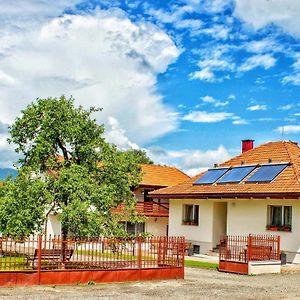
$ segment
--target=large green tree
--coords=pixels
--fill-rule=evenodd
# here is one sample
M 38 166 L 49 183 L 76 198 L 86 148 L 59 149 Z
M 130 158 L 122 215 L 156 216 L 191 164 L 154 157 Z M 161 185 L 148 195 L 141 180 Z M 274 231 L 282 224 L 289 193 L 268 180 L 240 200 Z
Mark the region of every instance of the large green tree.
M 0 232 L 9 234 L 25 236 L 42 229 L 48 211 L 59 213 L 62 224 L 62 231 L 64 238 L 68 235 L 85 236 L 105 235 L 110 236 L 122 233 L 122 229 L 118 222 L 122 216 L 111 214 L 111 209 L 123 202 L 129 207 L 133 207 L 135 203 L 133 191 L 140 181 L 140 172 L 139 161 L 134 155 L 118 151 L 116 147 L 106 142 L 103 137 L 104 129 L 103 125 L 98 125 L 92 115 L 100 109 L 91 108 L 87 110 L 80 106 L 76 108 L 73 97 L 68 99 L 63 96 L 59 98 L 38 99 L 25 109 L 10 128 L 11 137 L 8 141 L 16 146 L 16 152 L 21 154 L 19 173 L 15 181 L 9 179 L 3 187 L 0 196 Z

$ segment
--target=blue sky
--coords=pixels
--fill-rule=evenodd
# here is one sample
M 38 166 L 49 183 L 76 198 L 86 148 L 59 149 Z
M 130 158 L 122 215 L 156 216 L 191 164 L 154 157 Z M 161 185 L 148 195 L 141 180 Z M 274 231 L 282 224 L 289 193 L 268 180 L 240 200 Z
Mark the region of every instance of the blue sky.
M 132 147 L 145 149 L 150 157 L 157 163 L 174 165 L 192 174 L 239 153 L 242 139 L 249 138 L 254 139 L 256 145 L 272 140 L 299 140 L 300 129 L 300 0 L 190 0 L 164 1 L 86 1 L 68 0 L 54 1 L 22 0 L 8 1 L 0 0 L 0 104 L 0 167 L 9 167 L 16 158 L 12 146 L 7 145 L 7 127 L 26 105 L 38 97 L 58 96 L 62 94 L 73 95 L 79 104 L 103 107 L 103 112 L 96 116 L 98 121 L 106 125 L 106 139 L 117 144 L 120 149 Z

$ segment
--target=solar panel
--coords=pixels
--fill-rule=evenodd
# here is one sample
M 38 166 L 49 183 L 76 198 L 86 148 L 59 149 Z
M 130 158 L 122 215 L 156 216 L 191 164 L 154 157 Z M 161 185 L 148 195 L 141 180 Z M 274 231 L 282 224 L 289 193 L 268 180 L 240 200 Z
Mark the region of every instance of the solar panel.
M 205 173 L 198 179 L 194 182 L 194 185 L 203 184 L 212 184 L 217 181 L 220 177 L 226 173 L 229 168 L 222 168 L 218 169 L 210 169 Z
M 231 169 L 223 176 L 216 182 L 218 183 L 238 183 L 244 179 L 248 174 L 254 170 L 256 166 L 241 166 L 239 167 L 234 167 Z
M 248 182 L 269 182 L 271 181 L 281 173 L 288 165 L 289 164 L 274 164 L 272 165 L 263 165 L 260 167 L 258 169 L 247 181 Z

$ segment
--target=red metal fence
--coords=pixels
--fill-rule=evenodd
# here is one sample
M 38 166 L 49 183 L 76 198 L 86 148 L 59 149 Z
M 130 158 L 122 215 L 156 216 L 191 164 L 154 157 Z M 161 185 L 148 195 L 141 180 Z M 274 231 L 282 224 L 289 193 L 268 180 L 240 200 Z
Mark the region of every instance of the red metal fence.
M 155 270 L 158 272 L 162 269 L 179 269 L 172 275 L 162 275 L 163 278 L 183 277 L 184 260 L 185 240 L 181 237 L 156 237 L 129 239 L 110 239 L 102 237 L 95 239 L 72 239 L 62 240 L 60 236 L 46 238 L 40 235 L 40 236 L 22 240 L 12 239 L 8 237 L 4 237 L 0 238 L 0 285 L 5 285 L 1 279 L 4 273 L 18 272 L 37 273 L 37 278 L 41 278 L 42 272 L 58 271 L 62 272 L 87 271 L 145 270 Z M 152 278 L 158 279 L 161 277 L 155 273 Z M 120 276 L 119 280 L 110 279 L 109 281 L 122 281 Z M 124 276 L 125 280 L 129 275 L 128 271 Z M 162 274 L 167 274 L 165 270 Z M 36 282 L 33 284 L 38 284 L 41 282 Z M 146 279 L 141 276 L 140 279 Z
M 220 239 L 219 254 L 219 269 L 223 271 L 243 273 L 247 273 L 248 269 L 248 261 L 273 261 L 280 260 L 280 237 L 272 235 L 254 235 L 250 234 L 247 236 L 226 236 Z

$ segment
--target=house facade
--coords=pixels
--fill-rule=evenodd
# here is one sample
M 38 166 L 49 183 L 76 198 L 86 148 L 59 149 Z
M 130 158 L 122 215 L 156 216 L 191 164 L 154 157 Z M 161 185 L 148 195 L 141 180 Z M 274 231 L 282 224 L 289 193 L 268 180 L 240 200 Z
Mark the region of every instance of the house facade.
M 142 164 L 141 166 L 142 178 L 140 184 L 134 191 L 137 201 L 135 209 L 139 215 L 147 217 L 146 222 L 136 224 L 124 221 L 124 227 L 128 233 L 136 234 L 144 232 L 150 233 L 156 236 L 163 236 L 168 235 L 169 207 L 169 203 L 168 199 L 150 198 L 149 193 L 161 188 L 174 186 L 186 180 L 190 179 L 190 177 L 174 167 Z M 58 235 L 61 233 L 61 224 L 57 216 L 50 213 L 48 217 L 46 228 L 47 234 Z M 122 213 L 124 206 L 122 204 L 113 210 L 114 213 Z
M 243 141 L 243 152 L 239 155 L 200 174 L 183 183 L 173 187 L 169 187 L 152 192 L 150 196 L 168 199 L 170 203 L 169 216 L 169 235 L 184 235 L 194 248 L 194 252 L 206 254 L 218 246 L 221 235 L 275 234 L 281 237 L 281 248 L 287 255 L 287 260 L 296 263 L 300 263 L 300 148 L 296 143 L 289 141 L 271 142 L 252 149 L 252 141 Z

